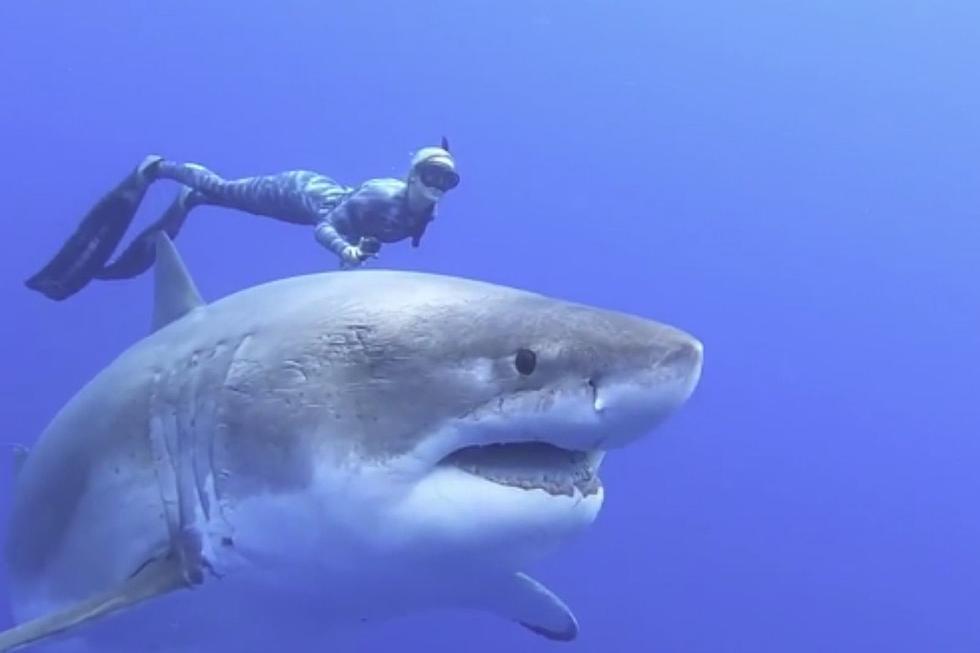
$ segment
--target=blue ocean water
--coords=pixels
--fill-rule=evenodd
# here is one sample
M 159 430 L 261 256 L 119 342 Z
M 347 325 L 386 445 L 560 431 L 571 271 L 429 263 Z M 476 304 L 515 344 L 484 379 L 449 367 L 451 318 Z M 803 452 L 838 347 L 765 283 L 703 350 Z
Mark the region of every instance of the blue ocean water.
M 492 616 L 456 612 L 410 617 L 352 634 L 283 633 L 283 650 L 660 651 L 675 653 L 889 651 L 956 653 L 980 650 L 980 479 L 980 414 L 975 371 L 980 362 L 980 75 L 980 5 L 962 0 L 945 2 L 596 2 L 230 2 L 5 3 L 0 10 L 0 178 L 3 184 L 0 347 L 3 439 L 30 443 L 78 387 L 148 329 L 152 275 L 125 282 L 96 282 L 65 303 L 54 303 L 24 288 L 22 281 L 48 260 L 89 206 L 149 152 L 202 163 L 229 177 L 310 167 L 350 184 L 372 176 L 403 175 L 412 151 L 448 135 L 462 175 L 419 248 L 387 246 L 379 265 L 480 278 L 651 317 L 689 330 L 705 343 L 705 375 L 691 402 L 660 431 L 604 462 L 606 505 L 592 532 L 532 572 L 574 608 L 583 632 L 573 645 L 551 644 Z M 177 243 L 205 296 L 212 299 L 265 280 L 337 267 L 306 230 L 217 208 L 197 208 Z M 153 188 L 139 221 L 153 219 L 172 197 L 172 185 Z

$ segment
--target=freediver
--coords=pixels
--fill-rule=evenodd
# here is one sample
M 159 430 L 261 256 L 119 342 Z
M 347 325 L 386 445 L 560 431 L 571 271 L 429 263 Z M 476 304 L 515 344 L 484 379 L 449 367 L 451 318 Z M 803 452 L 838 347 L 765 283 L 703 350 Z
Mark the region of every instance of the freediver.
M 201 205 L 220 206 L 312 228 L 316 241 L 339 257 L 341 268 L 356 268 L 379 253 L 382 243 L 394 243 L 411 237 L 412 246 L 417 248 L 428 225 L 435 217 L 436 203 L 461 180 L 445 137 L 439 147 L 424 147 L 413 155 L 406 178 L 374 178 L 350 188 L 325 175 L 310 170 L 293 170 L 274 174 L 227 180 L 199 164 L 174 162 L 157 155 L 148 156 L 93 207 L 49 263 L 24 283 L 53 300 L 64 300 L 81 290 L 93 279 L 132 279 L 147 270 L 155 262 L 154 234 L 161 230 L 176 239 L 191 209 Z M 141 232 L 114 261 L 108 262 L 133 220 L 150 184 L 161 179 L 179 181 L 183 188 L 161 217 Z

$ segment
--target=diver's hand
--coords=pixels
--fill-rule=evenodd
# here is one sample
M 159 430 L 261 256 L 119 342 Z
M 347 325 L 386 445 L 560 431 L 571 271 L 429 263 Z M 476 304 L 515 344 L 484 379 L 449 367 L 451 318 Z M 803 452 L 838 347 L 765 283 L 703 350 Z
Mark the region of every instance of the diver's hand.
M 361 264 L 366 257 L 358 246 L 346 246 L 341 253 L 342 264 L 346 267 L 355 267 Z

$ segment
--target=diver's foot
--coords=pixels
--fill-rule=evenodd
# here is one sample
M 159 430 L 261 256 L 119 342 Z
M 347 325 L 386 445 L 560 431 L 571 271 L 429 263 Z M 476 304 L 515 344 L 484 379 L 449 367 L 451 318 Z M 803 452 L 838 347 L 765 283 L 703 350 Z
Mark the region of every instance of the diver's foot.
M 147 155 L 137 168 L 137 173 L 147 182 L 154 180 L 158 166 L 164 159 L 164 157 L 157 155 Z
M 187 186 L 182 186 L 175 201 L 178 208 L 185 213 L 196 206 L 201 201 L 201 195 L 194 189 Z

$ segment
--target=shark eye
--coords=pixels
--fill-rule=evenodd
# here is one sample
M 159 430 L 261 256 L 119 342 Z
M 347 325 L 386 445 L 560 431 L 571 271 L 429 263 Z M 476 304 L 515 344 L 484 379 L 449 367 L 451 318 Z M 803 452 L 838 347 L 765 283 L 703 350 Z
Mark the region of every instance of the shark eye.
M 525 348 L 521 348 L 516 353 L 514 363 L 517 370 L 521 375 L 530 375 L 534 370 L 536 366 L 536 355 L 532 350 Z

